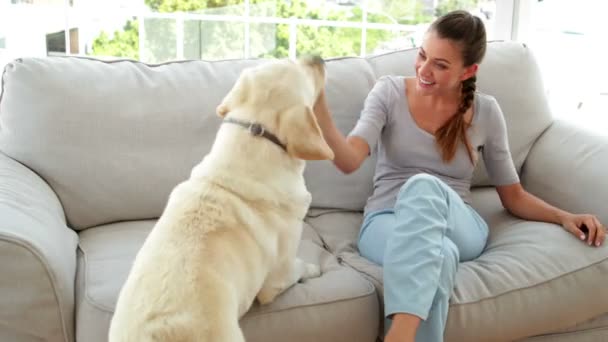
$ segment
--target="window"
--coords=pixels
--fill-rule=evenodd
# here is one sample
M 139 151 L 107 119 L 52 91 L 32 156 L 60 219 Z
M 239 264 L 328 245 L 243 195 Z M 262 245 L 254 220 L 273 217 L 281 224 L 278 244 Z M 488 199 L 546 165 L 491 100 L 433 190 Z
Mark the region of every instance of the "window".
M 184 3 L 181 7 L 173 2 L 157 0 L 147 2 L 153 11 L 138 18 L 144 29 L 140 32 L 138 49 L 143 60 L 157 62 L 169 59 L 195 58 L 212 59 L 262 57 L 295 57 L 302 54 L 317 54 L 327 57 L 352 56 L 374 54 L 413 46 L 419 42 L 428 24 L 437 14 L 463 6 L 482 16 L 490 27 L 494 1 L 466 0 L 462 1 L 378 0 L 342 0 L 314 2 L 303 0 L 282 1 L 274 0 L 246 1 L 242 0 L 224 1 L 221 6 L 197 7 Z
M 69 41 L 70 46 L 69 53 L 72 54 L 79 54 L 78 33 L 78 29 L 73 28 L 69 30 L 69 39 L 66 39 L 66 33 L 64 30 L 57 32 L 50 33 L 46 34 L 46 52 L 48 56 L 55 55 L 66 55 L 66 45 Z
M 47 45 L 49 37 L 52 36 L 53 43 L 62 38 L 58 35 L 65 37 L 64 33 L 66 21 L 65 1 L 19 1 L 13 4 L 5 2 L 0 4 L 0 35 L 4 40 L 4 50 L 0 58 L 1 67 L 10 60 L 19 57 L 34 56 L 38 57 L 43 56 L 47 56 L 50 52 Z M 63 53 L 65 53 L 65 42 L 64 47 Z
M 13 56 L 35 56 L 54 55 L 63 53 L 95 56 L 99 58 L 129 58 L 155 63 L 178 59 L 204 59 L 211 60 L 231 58 L 283 57 L 314 53 L 329 57 L 375 54 L 417 45 L 428 25 L 437 15 L 452 9 L 465 8 L 482 17 L 486 23 L 491 37 L 495 15 L 495 0 L 320 0 L 316 1 L 298 0 L 108 0 L 75 0 L 67 3 L 63 0 L 35 0 L 17 1 L 0 3 L 0 23 L 5 23 L 6 40 L 15 43 L 7 47 Z
M 520 9 L 520 17 L 525 19 L 521 24 L 518 40 L 527 42 L 539 61 L 539 66 L 543 74 L 546 91 L 552 111 L 557 117 L 580 125 L 605 135 L 608 128 L 608 118 L 605 113 L 608 108 L 608 67 L 604 64 L 608 59 L 608 45 L 604 43 L 608 32 L 608 25 L 603 16 L 608 9 L 608 2 L 593 0 L 581 0 L 576 2 L 563 0 L 539 1 L 531 1 Z

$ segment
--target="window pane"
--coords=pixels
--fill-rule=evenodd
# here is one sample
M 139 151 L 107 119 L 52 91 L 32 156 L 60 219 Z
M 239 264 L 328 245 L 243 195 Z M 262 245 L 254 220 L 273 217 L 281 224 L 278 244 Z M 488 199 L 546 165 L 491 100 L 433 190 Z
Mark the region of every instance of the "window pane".
M 278 7 L 277 1 L 262 1 L 254 3 L 250 2 L 250 16 L 257 17 L 281 17 L 278 15 L 279 9 L 279 5 Z
M 400 30 L 382 29 L 368 29 L 366 48 L 367 54 L 376 54 L 420 45 L 429 24 L 439 16 L 454 10 L 466 10 L 480 18 L 484 22 L 489 41 L 493 36 L 495 21 L 494 15 L 495 9 L 495 0 L 441 0 L 435 1 L 413 0 L 368 0 L 367 15 L 367 23 L 380 24 L 399 25 Z
M 524 38 L 536 56 L 543 75 L 544 83 L 553 114 L 559 117 L 605 134 L 608 127 L 608 118 L 605 114 L 608 109 L 608 69 L 602 63 L 608 59 L 608 45 L 601 42 L 606 40 L 606 33 L 608 33 L 608 24 L 603 17 L 608 9 L 608 4 L 602 1 L 582 0 L 575 5 L 570 1 L 560 0 L 533 2 L 530 15 L 530 27 Z
M 146 16 L 146 25 L 143 51 L 144 55 L 142 59 L 147 62 L 160 62 L 175 59 L 202 59 L 213 60 L 229 58 L 242 58 L 244 49 L 244 23 L 229 21 L 198 20 L 196 15 L 241 16 L 245 14 L 245 0 L 176 1 L 168 0 L 145 0 L 146 5 L 154 12 L 162 14 L 162 19 L 153 15 Z
M 368 0 L 368 22 L 379 23 L 402 24 L 410 24 L 427 23 L 433 20 L 435 13 L 434 1 L 410 0 Z M 437 6 L 441 6 L 443 2 L 439 1 Z
M 189 20 L 184 23 L 184 58 L 189 59 L 198 59 L 213 60 L 243 58 L 245 24 L 241 23 L 227 22 L 215 22 L 196 20 Z
M 256 58 L 272 57 L 281 58 L 288 56 L 289 43 L 288 42 L 289 36 L 288 25 L 262 24 L 250 24 L 250 42 L 249 47 L 250 51 L 249 56 Z
M 275 16 L 281 18 L 314 19 L 329 20 L 339 20 L 343 21 L 356 20 L 353 16 L 353 8 L 358 7 L 350 3 L 347 4 L 339 0 L 335 2 L 322 0 L 318 1 L 294 0 L 287 1 L 281 0 L 277 0 L 255 1 L 251 1 L 252 5 L 250 13 L 251 16 Z
M 7 56 L 52 55 L 69 53 L 104 58 L 130 58 L 155 63 L 176 59 L 193 58 L 215 59 L 251 57 L 286 57 L 295 51 L 295 55 L 316 53 L 326 57 L 355 56 L 380 53 L 419 44 L 429 22 L 440 12 L 458 8 L 471 9 L 475 14 L 492 15 L 492 6 L 496 1 L 472 0 L 320 0 L 316 1 L 296 0 L 250 0 L 248 10 L 244 0 L 142 0 L 70 1 L 71 6 L 65 11 L 65 0 L 45 0 L 35 1 L 5 0 L 0 2 L 0 57 L 7 60 Z M 232 16 L 226 20 L 202 20 L 202 15 Z M 249 24 L 237 18 L 248 14 L 255 19 Z M 314 24 L 311 20 L 335 21 L 336 25 L 324 23 Z M 362 35 L 365 18 L 370 25 Z M 296 28 L 296 35 L 292 35 L 292 27 Z M 289 18 L 297 18 L 292 24 Z M 66 22 L 69 23 L 66 37 Z
M 144 46 L 141 53 L 140 59 L 148 63 L 160 63 L 172 60 L 177 58 L 176 35 L 176 19 L 154 18 L 145 18 L 144 23 L 144 38 L 143 40 Z
M 366 52 L 369 55 L 373 55 L 418 46 L 419 40 L 415 35 L 415 32 L 407 31 L 399 31 L 383 30 L 367 29 Z
M 359 56 L 361 48 L 361 29 L 334 27 L 317 27 L 301 25 L 297 29 L 297 56 L 308 55 L 319 55 L 325 58 L 348 56 Z

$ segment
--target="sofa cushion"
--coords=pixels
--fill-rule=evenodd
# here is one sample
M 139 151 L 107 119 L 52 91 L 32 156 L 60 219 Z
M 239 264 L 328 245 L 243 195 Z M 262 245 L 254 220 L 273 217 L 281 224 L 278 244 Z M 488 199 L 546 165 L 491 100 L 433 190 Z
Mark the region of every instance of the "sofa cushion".
M 215 109 L 244 68 L 260 64 L 267 60 L 188 61 L 151 65 L 130 61 L 101 61 L 87 58 L 59 57 L 42 59 L 32 58 L 20 59 L 8 64 L 3 75 L 3 93 L 0 99 L 0 150 L 33 170 L 48 182 L 62 202 L 69 225 L 76 229 L 125 220 L 152 219 L 160 216 L 171 188 L 187 177 L 191 169 L 209 151 L 221 119 L 215 115 Z M 328 60 L 328 100 L 334 112 L 338 126 L 346 135 L 354 126 L 364 99 L 374 83 L 374 75 L 366 60 L 358 58 Z M 374 164 L 371 160 L 358 172 L 345 178 L 328 162 L 311 162 L 305 176 L 313 196 L 312 206 L 360 209 L 371 192 Z
M 320 264 L 324 275 L 295 285 L 268 306 L 255 305 L 240 321 L 248 342 L 282 340 L 298 342 L 317 341 L 373 341 L 378 332 L 378 300 L 372 284 L 350 268 L 341 266 L 333 256 L 319 246 L 320 240 L 314 231 L 306 224 L 298 255 L 305 260 Z M 107 225 L 87 229 L 81 232 L 78 263 L 76 309 L 76 340 L 91 342 L 106 341 L 108 329 L 119 291 L 127 276 L 133 259 L 153 225 L 155 221 L 134 221 Z
M 357 241 L 360 227 L 362 223 L 362 215 L 360 211 L 335 210 L 319 209 L 311 209 L 304 220 L 308 224 L 318 233 L 324 244 L 324 247 L 333 254 L 338 255 L 343 252 L 353 252 L 357 251 Z
M 0 150 L 33 170 L 46 180 L 59 197 L 70 226 L 76 229 L 117 221 L 155 218 L 159 216 L 173 187 L 186 178 L 195 164 L 210 150 L 220 119 L 215 113 L 215 108 L 230 88 L 243 68 L 261 63 L 253 60 L 240 60 L 220 62 L 191 61 L 151 65 L 130 61 L 103 62 L 86 58 L 59 57 L 46 59 L 30 58 L 17 60 L 7 65 L 3 77 L 3 92 L 0 101 Z
M 72 341 L 74 321 L 74 279 L 76 268 L 76 248 L 78 240 L 77 234 L 67 227 L 59 201 L 47 184 L 24 166 L 0 153 L 0 341 L 32 342 L 37 341 Z
M 336 256 L 339 263 L 352 268 L 356 270 L 373 284 L 377 291 L 380 310 L 378 319 L 381 325 L 379 332 L 384 333 L 383 305 L 382 269 L 377 265 L 361 256 L 358 251 L 357 244 L 359 231 L 362 221 L 362 213 L 358 211 L 315 209 L 311 209 L 305 220 L 319 236 L 324 248 Z
M 517 342 L 570 342 L 574 341 L 579 342 L 589 342 L 608 341 L 608 313 L 598 317 L 576 325 L 567 329 L 561 329 L 557 331 L 520 340 Z
M 547 102 L 540 72 L 533 53 L 525 45 L 514 42 L 491 42 L 488 46 L 487 53 L 479 68 L 477 85 L 479 90 L 496 98 L 503 111 L 507 125 L 510 147 L 515 165 L 519 171 L 534 141 L 552 123 L 552 116 Z M 389 74 L 415 76 L 414 62 L 418 49 L 408 49 L 401 51 L 369 57 L 369 61 L 377 77 Z M 490 184 L 482 159 L 475 172 L 472 182 L 474 186 Z
M 483 254 L 478 259 L 460 264 L 452 297 L 446 332 L 446 341 L 509 341 L 530 336 L 554 332 L 558 327 L 571 326 L 587 321 L 608 311 L 608 297 L 598 285 L 605 283 L 605 276 L 608 272 L 608 245 L 597 248 L 587 246 L 558 226 L 552 224 L 524 221 L 516 218 L 504 211 L 494 188 L 476 188 L 472 193 L 474 206 L 490 226 L 489 241 Z M 380 267 L 363 259 L 354 252 L 361 219 L 355 213 L 329 212 L 317 213 L 307 220 L 342 261 L 366 275 L 376 278 L 374 283 L 382 285 L 382 271 Z M 349 240 L 342 242 L 337 236 Z
M 452 316 L 448 323 L 448 328 L 455 340 L 466 340 L 476 335 L 497 340 L 494 336 L 501 336 L 505 341 L 554 331 L 559 327 L 572 326 L 608 312 L 608 298 L 599 287 L 608 272 L 608 244 L 599 248 L 589 247 L 555 224 L 524 221 L 508 214 L 501 206 L 498 196 L 493 188 L 485 188 L 474 192 L 474 204 L 491 228 L 489 241 L 485 251 L 479 259 L 463 265 L 459 271 L 451 309 Z M 501 324 L 488 329 L 491 325 L 489 318 Z

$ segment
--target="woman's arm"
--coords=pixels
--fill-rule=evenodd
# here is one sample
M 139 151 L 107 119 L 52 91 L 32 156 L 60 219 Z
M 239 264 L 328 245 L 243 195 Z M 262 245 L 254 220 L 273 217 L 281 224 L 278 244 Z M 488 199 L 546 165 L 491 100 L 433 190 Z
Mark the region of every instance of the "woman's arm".
M 324 138 L 333 151 L 335 156 L 333 162 L 339 170 L 346 174 L 356 171 L 361 165 L 369 154 L 370 149 L 367 143 L 364 139 L 354 136 L 346 138 L 336 127 L 328 108 L 326 101 L 325 93 L 323 90 L 314 106 L 314 111 L 319 125 L 323 133 Z
M 587 243 L 590 245 L 600 246 L 604 241 L 606 237 L 606 229 L 594 215 L 584 214 L 573 214 L 555 207 L 545 202 L 539 198 L 529 193 L 518 183 L 509 185 L 497 186 L 496 189 L 503 205 L 509 212 L 523 219 L 536 221 L 549 222 L 559 224 L 565 229 L 584 241 L 585 239 L 585 234 L 581 229 L 584 225 L 587 229 Z

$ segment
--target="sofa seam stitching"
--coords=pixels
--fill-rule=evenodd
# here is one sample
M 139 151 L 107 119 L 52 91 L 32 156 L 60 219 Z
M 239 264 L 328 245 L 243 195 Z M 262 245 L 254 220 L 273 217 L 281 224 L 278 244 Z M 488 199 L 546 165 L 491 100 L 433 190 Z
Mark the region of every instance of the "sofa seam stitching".
M 316 226 L 309 221 L 307 222 L 305 221 L 306 224 L 308 224 L 317 236 L 321 242 L 323 244 L 319 247 L 321 247 L 325 250 L 335 258 L 337 258 L 337 255 L 335 254 L 334 253 L 330 247 L 326 242 L 325 239 L 319 232 L 316 228 Z
M 362 270 L 361 270 L 350 263 L 343 258 L 342 257 L 343 262 L 355 271 L 361 273 L 366 276 L 372 279 L 377 280 L 373 275 L 366 271 Z M 366 260 L 366 261 L 370 261 L 358 253 L 355 255 Z M 347 252 L 342 252 L 339 254 L 343 255 Z M 367 281 L 371 283 L 371 282 L 368 278 Z M 375 290 L 375 287 L 372 282 L 372 286 L 374 287 Z M 381 283 L 382 283 L 383 286 L 383 280 Z

